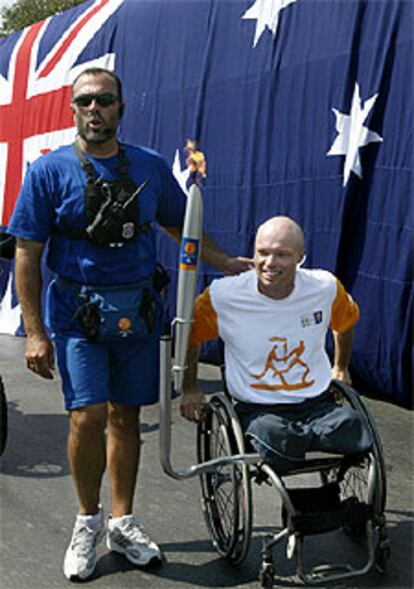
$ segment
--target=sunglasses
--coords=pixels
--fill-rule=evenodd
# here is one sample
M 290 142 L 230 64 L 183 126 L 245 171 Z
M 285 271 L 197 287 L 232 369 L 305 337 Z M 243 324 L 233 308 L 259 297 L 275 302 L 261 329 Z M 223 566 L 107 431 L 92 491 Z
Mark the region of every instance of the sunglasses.
M 80 107 L 88 107 L 94 99 L 98 105 L 103 107 L 107 107 L 113 104 L 120 99 L 119 97 L 111 93 L 108 92 L 100 94 L 82 94 L 72 99 L 72 103 Z

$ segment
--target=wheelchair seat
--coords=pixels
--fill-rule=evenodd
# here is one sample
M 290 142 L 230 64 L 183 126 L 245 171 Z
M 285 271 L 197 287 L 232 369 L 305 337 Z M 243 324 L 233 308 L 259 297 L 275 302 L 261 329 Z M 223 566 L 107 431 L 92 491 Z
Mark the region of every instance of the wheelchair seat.
M 262 560 L 260 579 L 262 587 L 273 587 L 275 574 L 273 547 L 283 539 L 287 539 L 287 558 L 296 560 L 296 574 L 307 584 L 315 585 L 325 582 L 365 574 L 375 566 L 379 572 L 384 572 L 390 551 L 384 514 L 386 498 L 386 476 L 381 441 L 372 416 L 356 391 L 343 383 L 333 381 L 329 390 L 337 403 L 349 405 L 361 413 L 375 440 L 372 449 L 366 453 L 349 456 L 339 454 L 309 453 L 303 461 L 283 474 L 278 474 L 273 467 L 254 453 L 243 432 L 232 400 L 227 392 L 214 394 L 206 407 L 205 418 L 198 423 L 197 440 L 197 451 L 199 464 L 226 456 L 237 456 L 235 462 L 222 464 L 214 470 L 202 472 L 200 476 L 203 511 L 208 530 L 216 551 L 234 564 L 240 564 L 247 555 L 251 539 L 253 515 L 251 483 L 269 484 L 275 488 L 281 501 L 281 516 L 282 528 L 277 528 L 274 533 L 263 537 Z M 355 567 L 347 562 L 339 564 L 319 564 L 305 571 L 302 557 L 303 541 L 306 536 L 326 533 L 340 529 L 366 544 L 366 559 L 362 566 Z M 320 484 L 311 488 L 295 483 L 296 475 L 317 473 Z

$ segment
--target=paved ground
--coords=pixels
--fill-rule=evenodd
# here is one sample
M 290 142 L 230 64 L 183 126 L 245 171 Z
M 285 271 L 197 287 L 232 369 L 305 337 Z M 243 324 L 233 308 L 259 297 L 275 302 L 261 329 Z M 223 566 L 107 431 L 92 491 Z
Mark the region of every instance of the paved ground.
M 9 405 L 9 441 L 1 462 L 0 495 L 1 539 L 0 562 L 0 585 L 2 589 L 43 589 L 70 586 L 61 573 L 61 563 L 71 530 L 76 507 L 65 451 L 67 420 L 62 407 L 58 381 L 44 382 L 24 369 L 23 354 L 24 340 L 0 335 L 0 371 L 6 386 Z M 158 455 L 158 407 L 145 410 L 143 417 L 143 455 L 136 501 L 136 511 L 153 537 L 161 546 L 166 559 L 161 565 L 149 570 L 138 570 L 127 564 L 122 557 L 107 553 L 102 544 L 99 549 L 100 556 L 95 576 L 87 583 L 92 589 L 137 588 L 258 588 L 257 576 L 260 562 L 260 535 L 279 523 L 280 504 L 273 489 L 254 486 L 254 530 L 252 544 L 248 557 L 241 566 L 234 568 L 219 557 L 209 542 L 200 507 L 198 481 L 175 482 L 161 472 Z M 384 444 L 389 488 L 386 512 L 392 548 L 392 556 L 387 576 L 379 576 L 375 571 L 357 580 L 342 583 L 340 587 L 410 588 L 414 586 L 412 557 L 414 508 L 413 473 L 414 422 L 412 412 L 377 400 L 368 399 L 367 403 L 374 413 Z M 194 431 L 192 425 L 181 419 L 173 402 L 173 461 L 178 468 L 194 462 Z M 361 547 L 353 544 L 340 533 L 330 534 L 324 544 L 321 536 L 314 537 L 304 546 L 309 556 L 332 549 L 336 557 L 348 551 L 352 558 L 358 558 Z M 294 587 L 300 584 L 288 576 L 292 572 L 284 558 L 282 546 L 276 552 L 276 561 L 280 575 L 276 587 Z M 217 386 L 218 371 L 211 367 L 202 367 L 202 384 L 210 390 Z M 103 503 L 109 505 L 108 487 L 105 480 Z

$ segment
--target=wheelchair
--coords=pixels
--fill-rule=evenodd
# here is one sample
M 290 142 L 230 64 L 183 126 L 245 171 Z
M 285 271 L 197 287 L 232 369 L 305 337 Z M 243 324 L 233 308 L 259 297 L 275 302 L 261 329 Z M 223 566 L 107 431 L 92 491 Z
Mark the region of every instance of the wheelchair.
M 296 574 L 305 584 L 316 585 L 366 574 L 375 567 L 380 573 L 385 573 L 390 551 L 384 512 L 386 500 L 386 475 L 381 440 L 370 412 L 354 389 L 338 381 L 331 381 L 330 392 L 337 403 L 349 405 L 361 413 L 374 439 L 373 449 L 363 454 L 350 456 L 321 453 L 309 453 L 303 462 L 281 475 L 248 447 L 232 400 L 227 391 L 214 393 L 206 406 L 204 416 L 197 426 L 197 463 L 177 472 L 170 463 L 171 439 L 171 405 L 172 393 L 171 370 L 171 334 L 161 337 L 160 360 L 160 460 L 164 472 L 174 479 L 181 480 L 196 476 L 200 479 L 202 509 L 209 534 L 216 551 L 234 565 L 239 565 L 246 557 L 251 543 L 253 524 L 252 483 L 267 483 L 276 489 L 282 508 L 282 529 L 275 527 L 275 532 L 262 537 L 262 559 L 259 578 L 262 587 L 273 587 L 277 570 L 273 558 L 273 547 L 284 539 L 287 543 L 287 558 L 296 561 Z M 304 566 L 304 541 L 307 536 L 328 533 L 339 529 L 366 547 L 363 566 L 354 566 L 348 563 L 321 563 L 310 568 Z M 309 474 L 317 478 L 319 484 L 315 487 L 292 486 L 296 476 Z
M 355 390 L 338 381 L 333 381 L 330 388 L 331 395 L 339 403 L 348 404 L 362 414 L 374 438 L 373 449 L 363 455 L 349 456 L 320 453 L 309 453 L 303 462 L 281 475 L 256 455 L 256 459 L 249 462 L 224 463 L 213 472 L 207 471 L 200 474 L 202 506 L 207 527 L 213 544 L 218 553 L 234 564 L 240 564 L 247 556 L 252 534 L 253 511 L 252 506 L 252 482 L 259 484 L 268 483 L 275 488 L 282 505 L 282 528 L 263 538 L 260 580 L 262 587 L 273 587 L 276 569 L 273 560 L 273 546 L 287 538 L 287 558 L 296 560 L 296 574 L 306 584 L 313 585 L 365 574 L 375 566 L 379 572 L 385 572 L 390 550 L 384 513 L 386 498 L 386 476 L 381 441 L 371 414 Z M 204 420 L 198 424 L 197 439 L 197 452 L 199 464 L 204 464 L 230 455 L 249 456 L 248 447 L 233 402 L 227 393 L 217 393 L 209 400 Z M 303 559 L 304 540 L 306 536 L 327 533 L 340 529 L 366 546 L 366 556 L 364 564 L 357 568 L 347 563 L 315 565 L 311 570 L 305 570 Z M 296 476 L 315 472 L 320 483 L 317 487 L 292 486 Z

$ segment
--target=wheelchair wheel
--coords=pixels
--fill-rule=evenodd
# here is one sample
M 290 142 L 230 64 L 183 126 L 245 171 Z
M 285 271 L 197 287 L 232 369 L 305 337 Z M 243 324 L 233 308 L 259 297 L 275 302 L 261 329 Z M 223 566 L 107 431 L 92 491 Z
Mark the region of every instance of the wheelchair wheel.
M 375 461 L 376 477 L 376 486 L 374 492 L 374 506 L 376 515 L 383 515 L 386 503 L 386 471 L 384 459 L 384 454 L 381 440 L 375 422 L 371 413 L 362 400 L 360 395 L 352 388 L 338 381 L 333 381 L 332 385 L 332 389 L 335 395 L 337 401 L 344 404 L 348 403 L 354 409 L 362 414 L 365 420 L 366 424 L 372 435 L 374 442 L 373 447 L 371 451 Z
M 7 440 L 8 428 L 8 414 L 7 401 L 4 388 L 3 382 L 0 375 L 0 456 L 2 455 L 5 449 Z
M 386 477 L 382 446 L 380 438 L 372 416 L 356 391 L 350 387 L 337 381 L 333 381 L 331 389 L 337 402 L 344 405 L 348 404 L 354 409 L 362 414 L 374 440 L 371 456 L 362 456 L 358 459 L 345 461 L 344 465 L 327 473 L 320 473 L 324 483 L 335 480 L 339 483 L 340 489 L 341 501 L 347 500 L 354 503 L 357 510 L 359 504 L 372 505 L 374 525 L 377 525 L 381 530 L 385 525 L 384 514 L 386 499 Z M 362 540 L 365 536 L 365 524 L 352 523 L 354 524 L 344 526 L 344 531 L 356 540 Z M 372 461 L 376 476 L 374 489 L 370 489 L 370 465 Z
M 248 467 L 244 465 L 229 465 L 217 467 L 214 472 L 206 472 L 200 475 L 203 512 L 208 529 L 214 545 L 218 552 L 234 564 L 240 563 L 246 556 L 250 542 L 252 513 L 251 502 L 251 488 Z M 205 417 L 199 424 L 197 432 L 197 443 L 198 461 L 203 462 L 220 457 L 244 453 L 244 445 L 233 425 L 225 401 L 217 394 L 208 404 Z

